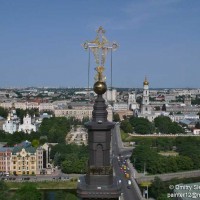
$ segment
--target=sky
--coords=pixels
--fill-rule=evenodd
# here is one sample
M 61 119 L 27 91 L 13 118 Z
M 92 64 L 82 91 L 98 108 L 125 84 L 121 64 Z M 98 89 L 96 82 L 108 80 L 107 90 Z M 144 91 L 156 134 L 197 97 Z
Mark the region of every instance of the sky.
M 93 0 L 0 0 L 0 87 L 46 86 L 51 87 L 86 87 L 88 83 L 88 51 L 85 51 L 81 45 L 86 41 L 92 41 L 96 36 L 96 31 L 100 25 L 106 30 L 106 38 L 111 42 L 115 41 L 119 44 L 119 48 L 112 54 L 113 76 L 112 86 L 116 87 L 126 87 L 135 88 L 143 86 L 144 77 L 147 76 L 151 88 L 168 88 L 172 87 L 183 88 L 187 87 L 192 88 L 200 88 L 200 0 L 100 0 L 102 1 Z M 105 66 L 105 75 L 107 78 L 107 85 L 111 86 L 110 70 L 111 57 L 109 53 Z M 90 85 L 94 84 L 94 68 L 96 67 L 93 55 L 91 55 L 90 64 Z

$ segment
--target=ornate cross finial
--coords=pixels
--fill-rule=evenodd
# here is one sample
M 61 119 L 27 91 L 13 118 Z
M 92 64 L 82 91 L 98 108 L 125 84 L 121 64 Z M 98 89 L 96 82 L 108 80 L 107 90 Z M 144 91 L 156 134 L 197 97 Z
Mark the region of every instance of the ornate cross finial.
M 85 50 L 89 49 L 93 52 L 95 59 L 96 65 L 97 65 L 95 69 L 97 72 L 97 74 L 95 78 L 96 81 L 101 81 L 101 82 L 105 81 L 105 76 L 103 76 L 104 66 L 106 59 L 107 54 L 109 51 L 110 50 L 115 50 L 118 48 L 118 44 L 116 42 L 110 43 L 105 36 L 105 31 L 101 25 L 97 31 L 97 35 L 95 39 L 89 42 L 87 40 L 83 45 L 83 46 Z

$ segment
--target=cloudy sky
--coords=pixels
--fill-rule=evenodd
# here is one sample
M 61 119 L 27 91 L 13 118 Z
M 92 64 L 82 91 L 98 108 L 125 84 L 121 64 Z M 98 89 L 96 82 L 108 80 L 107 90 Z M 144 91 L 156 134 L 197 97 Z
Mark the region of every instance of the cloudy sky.
M 109 41 L 117 41 L 120 46 L 113 54 L 113 86 L 120 87 L 142 87 L 142 83 L 145 76 L 147 76 L 150 82 L 150 86 L 154 88 L 163 87 L 200 87 L 200 0 L 102 0 L 100 1 L 90 0 L 0 0 L 0 87 L 9 86 L 87 86 L 87 77 L 88 53 L 83 49 L 81 45 L 84 41 L 94 39 L 99 26 L 103 26 L 106 31 L 106 36 Z M 106 64 L 106 73 L 108 85 L 110 85 L 110 56 L 108 56 Z M 91 57 L 91 62 L 90 83 L 93 84 L 93 79 L 95 63 L 93 57 Z

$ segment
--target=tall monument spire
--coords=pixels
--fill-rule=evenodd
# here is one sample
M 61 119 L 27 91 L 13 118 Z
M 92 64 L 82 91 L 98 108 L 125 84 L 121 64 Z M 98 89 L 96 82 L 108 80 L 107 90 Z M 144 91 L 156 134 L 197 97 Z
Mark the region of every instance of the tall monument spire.
M 95 200 L 104 199 L 108 199 L 117 200 L 121 193 L 121 186 L 117 179 L 113 175 L 113 168 L 111 164 L 110 151 L 111 134 L 111 130 L 114 126 L 114 123 L 107 121 L 107 113 L 105 101 L 102 96 L 106 92 L 107 88 L 105 81 L 105 77 L 103 73 L 105 69 L 104 65 L 105 63 L 107 53 L 111 50 L 115 50 L 118 46 L 115 42 L 111 43 L 106 39 L 105 35 L 105 30 L 101 27 L 98 28 L 96 38 L 90 42 L 86 41 L 83 46 L 87 51 L 88 47 L 93 52 L 96 64 L 96 68 L 95 69 L 97 73 L 95 77 L 95 81 L 93 88 L 97 96 L 93 109 L 92 116 L 92 120 L 85 124 L 85 126 L 88 130 L 88 144 L 89 152 L 88 169 L 86 175 L 80 178 L 77 190 L 78 197 L 84 200 L 97 199 Z

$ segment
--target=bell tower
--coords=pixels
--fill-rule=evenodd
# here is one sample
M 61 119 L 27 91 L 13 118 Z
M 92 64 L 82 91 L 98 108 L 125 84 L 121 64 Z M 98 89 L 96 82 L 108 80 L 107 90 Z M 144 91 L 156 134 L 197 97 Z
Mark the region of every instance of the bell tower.
M 146 114 L 151 114 L 151 106 L 149 104 L 149 83 L 146 77 L 145 78 L 145 79 L 143 83 L 143 94 L 142 101 L 141 110 L 141 114 L 145 115 Z
M 107 90 L 107 86 L 105 82 L 105 77 L 103 73 L 105 69 L 104 66 L 107 53 L 116 49 L 119 46 L 115 43 L 109 43 L 105 36 L 105 30 L 101 27 L 99 27 L 96 38 L 90 42 L 85 42 L 83 46 L 86 50 L 88 49 L 92 51 L 94 55 L 96 63 L 96 72 L 95 81 L 93 88 L 94 91 L 97 95 L 93 108 L 92 116 L 92 120 L 86 123 L 85 126 L 88 130 L 88 141 L 89 155 L 88 166 L 86 175 L 79 178 L 77 190 L 78 197 L 83 200 L 88 200 L 93 199 L 98 200 L 102 199 L 107 200 L 111 199 L 114 200 L 118 200 L 121 193 L 121 186 L 118 179 L 113 175 L 113 169 L 111 160 L 110 156 L 111 134 L 111 130 L 114 126 L 114 123 L 108 121 L 107 118 L 108 113 L 106 109 L 107 107 L 104 99 L 102 96 Z

